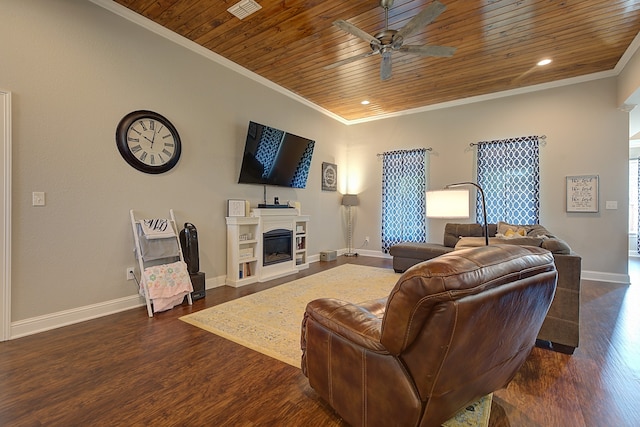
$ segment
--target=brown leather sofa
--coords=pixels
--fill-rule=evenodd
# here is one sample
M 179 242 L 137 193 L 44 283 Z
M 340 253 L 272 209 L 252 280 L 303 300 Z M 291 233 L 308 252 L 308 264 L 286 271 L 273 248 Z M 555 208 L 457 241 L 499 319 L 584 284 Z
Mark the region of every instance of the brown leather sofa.
M 496 245 L 456 251 L 417 265 L 407 270 L 399 279 L 388 298 L 357 304 L 331 299 L 321 299 L 310 302 L 307 306 L 302 325 L 302 369 L 312 387 L 351 426 L 439 426 L 461 409 L 485 395 L 508 385 L 529 354 L 553 298 L 556 286 L 557 274 L 551 253 L 541 248 L 509 245 Z
M 539 246 L 552 252 L 558 273 L 558 279 L 556 295 L 548 314 L 538 336 L 540 346 L 572 355 L 579 344 L 581 269 L 581 256 L 573 251 L 567 243 L 540 225 L 526 225 L 513 227 L 526 227 L 527 237 L 506 240 L 498 238 L 500 226 L 506 223 L 488 224 L 490 244 L 502 243 Z M 418 243 L 408 242 L 395 245 L 390 248 L 390 253 L 393 257 L 393 267 L 396 272 L 402 272 L 413 265 L 456 250 L 467 245 L 484 245 L 483 226 L 479 224 L 468 224 L 448 223 L 444 229 L 443 244 L 431 243 Z M 544 239 L 536 238 L 544 234 Z

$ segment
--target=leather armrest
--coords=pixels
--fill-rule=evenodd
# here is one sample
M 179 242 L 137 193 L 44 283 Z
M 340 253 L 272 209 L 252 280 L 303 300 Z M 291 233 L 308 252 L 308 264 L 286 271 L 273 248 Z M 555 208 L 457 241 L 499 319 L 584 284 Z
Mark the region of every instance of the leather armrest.
M 356 344 L 373 351 L 386 351 L 384 347 L 380 342 L 381 320 L 384 313 L 383 299 L 374 301 L 361 306 L 330 298 L 325 298 L 312 301 L 306 306 L 306 315 L 322 326 L 336 334 Z

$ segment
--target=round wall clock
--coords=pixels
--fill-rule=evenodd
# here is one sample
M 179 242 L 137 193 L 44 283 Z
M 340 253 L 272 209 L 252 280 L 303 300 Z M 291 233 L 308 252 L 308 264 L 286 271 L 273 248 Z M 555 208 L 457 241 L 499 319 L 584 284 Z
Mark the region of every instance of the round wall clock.
M 178 132 L 168 119 L 157 113 L 150 111 L 140 110 L 129 113 L 121 119 L 116 130 L 116 142 L 118 149 L 124 160 L 137 170 L 147 173 L 156 174 L 165 172 L 173 168 L 177 163 L 181 154 L 181 142 Z

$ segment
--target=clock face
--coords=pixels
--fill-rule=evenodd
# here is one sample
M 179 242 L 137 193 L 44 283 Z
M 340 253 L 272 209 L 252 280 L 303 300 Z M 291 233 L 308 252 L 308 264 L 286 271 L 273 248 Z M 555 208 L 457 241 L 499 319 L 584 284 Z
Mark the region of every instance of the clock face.
M 176 165 L 181 153 L 181 142 L 177 130 L 168 120 L 159 114 L 149 111 L 136 111 L 127 115 L 120 121 L 116 133 L 116 140 L 119 151 L 125 160 L 133 167 L 143 172 L 153 174 L 166 172 Z

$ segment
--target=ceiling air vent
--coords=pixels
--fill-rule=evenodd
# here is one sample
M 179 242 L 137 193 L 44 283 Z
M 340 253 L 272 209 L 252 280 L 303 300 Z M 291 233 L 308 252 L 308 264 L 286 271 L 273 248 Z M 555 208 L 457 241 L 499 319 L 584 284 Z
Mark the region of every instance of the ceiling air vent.
M 228 11 L 235 16 L 240 19 L 242 19 L 248 16 L 262 8 L 258 3 L 253 0 L 241 0 L 241 1 L 229 8 Z

